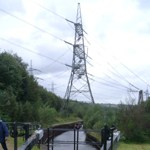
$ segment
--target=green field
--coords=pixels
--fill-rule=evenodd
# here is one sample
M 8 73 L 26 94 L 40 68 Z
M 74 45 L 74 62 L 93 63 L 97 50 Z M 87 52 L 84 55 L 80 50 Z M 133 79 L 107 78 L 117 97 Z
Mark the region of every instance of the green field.
M 119 150 L 150 150 L 150 143 L 148 144 L 139 144 L 127 143 L 121 142 L 120 146 L 116 149 Z

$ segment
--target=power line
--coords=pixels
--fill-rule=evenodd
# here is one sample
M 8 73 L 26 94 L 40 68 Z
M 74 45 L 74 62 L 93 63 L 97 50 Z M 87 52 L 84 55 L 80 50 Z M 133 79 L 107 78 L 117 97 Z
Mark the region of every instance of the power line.
M 40 28 L 22 19 L 4 10 L 0 8 L 0 12 L 1 11 L 19 20 L 37 29 L 55 38 L 61 41 L 65 42 L 65 41 L 58 37 Z
M 63 17 L 54 12 L 47 8 L 31 0 L 30 1 L 35 4 L 48 11 L 52 13 L 61 18 L 66 20 L 67 19 Z
M 68 52 L 68 50 L 59 57 L 55 60 L 53 61 L 55 62 L 53 62 L 49 65 L 39 70 L 42 70 L 46 68 L 51 66 L 56 62 Z
M 147 85 L 150 86 L 149 84 L 148 84 L 141 78 L 130 69 L 116 58 L 116 57 L 111 54 L 111 56 L 121 64 L 129 71 L 137 77 Z M 56 15 L 61 18 L 74 24 L 75 24 L 75 23 L 61 16 L 47 8 L 35 2 L 34 2 L 31 0 L 32 2 L 46 10 Z M 103 46 L 101 46 L 98 42 L 94 40 L 97 44 L 99 44 L 102 48 L 106 50 Z M 85 33 L 89 36 L 89 35 L 86 31 Z M 140 89 L 138 88 L 134 86 L 135 88 Z M 90 44 L 89 41 L 88 43 Z M 133 86 L 132 83 L 131 85 Z M 87 39 L 86 38 L 86 40 L 87 40 Z M 128 81 L 127 80 L 127 82 L 128 82 Z
M 66 72 L 69 70 L 65 71 L 64 71 L 59 74 L 56 75 L 50 78 L 47 79 L 50 79 L 60 76 Z
M 50 33 L 48 33 L 48 32 L 42 29 L 40 29 L 39 27 L 37 27 L 29 23 L 29 22 L 27 22 L 28 21 L 23 20 L 1 9 L 0 10 L 16 18 L 16 19 L 19 19 L 20 21 L 22 21 L 38 29 L 38 30 L 41 30 L 43 32 L 47 33 L 48 34 L 62 41 L 65 42 L 65 41 Z M 133 85 L 131 83 L 127 82 L 136 88 L 138 88 Z M 56 60 L 53 61 L 61 63 L 59 61 Z M 22 46 L 19 46 L 19 47 L 24 48 Z M 62 17 L 64 19 L 68 21 L 68 20 Z M 61 64 L 65 65 L 62 62 Z M 17 46 L 17 44 L 13 44 Z M 10 43 L 12 44 L 12 42 L 9 42 Z M 5 42 L 6 40 L 4 40 Z M 42 56 L 42 54 L 40 54 Z M 46 56 L 44 56 L 45 58 Z M 53 60 L 53 59 L 50 59 Z M 3 40 L 1 39 L 1 40 Z M 55 14 L 56 15 L 56 14 Z M 59 16 L 59 15 L 58 15 Z M 60 16 L 61 17 L 61 16 Z M 8 41 L 7 42 L 8 42 Z M 26 49 L 26 48 L 25 48 Z M 34 52 L 35 53 L 35 52 Z
M 63 64 L 61 65 L 65 65 L 65 64 L 59 61 L 52 58 L 46 56 L 42 54 L 38 53 L 34 51 L 24 47 L 17 44 L 9 41 L 5 39 L 0 37 L 0 39 L 4 41 L 14 45 L 23 49 L 31 52 L 46 58 L 57 62 L 58 63 Z
M 122 79 L 128 83 L 135 88 L 139 90 L 140 90 L 140 89 L 132 84 L 127 80 L 126 79 L 126 78 L 121 75 L 120 72 L 119 72 L 106 60 L 104 58 L 97 50 L 95 51 L 105 60 L 108 65 L 120 75 L 120 77 L 119 76 L 115 74 L 117 76 L 120 78 L 121 77 L 121 79 Z M 110 70 L 110 72 L 111 72 L 111 71 Z
M 32 2 L 46 10 L 52 13 L 65 20 L 68 22 L 70 22 L 74 24 L 75 24 L 75 23 L 59 15 L 45 7 L 35 2 L 34 2 L 31 0 Z M 118 73 L 119 73 L 108 61 L 107 63 Z M 131 83 L 130 83 L 122 76 L 124 79 L 125 80 L 130 84 L 133 86 Z M 87 39 L 85 40 L 90 44 Z M 86 31 L 85 33 L 88 35 Z M 138 88 L 134 86 L 134 87 L 138 89 Z M 67 43 L 66 40 L 65 42 Z
M 148 84 L 141 78 L 130 69 L 116 58 L 114 55 L 110 54 L 109 55 L 115 59 L 117 61 L 124 67 L 138 78 L 147 85 L 150 86 L 149 84 Z M 102 45 L 98 44 L 100 43 L 98 42 L 94 39 L 95 42 L 103 49 L 107 51 L 107 49 L 105 49 Z M 88 34 L 87 34 L 88 36 L 90 35 Z M 109 51 L 108 53 L 110 53 Z
M 112 82 L 102 78 L 94 76 L 90 74 L 88 75 L 90 75 L 101 80 L 103 80 L 110 83 L 115 84 L 119 86 L 121 86 L 127 89 L 129 89 L 129 88 L 116 81 L 116 83 Z M 114 81 L 115 81 L 115 80 L 114 79 Z
M 111 87 L 111 86 L 107 86 L 110 87 L 110 88 L 105 88 L 102 86 L 102 89 L 111 90 L 111 91 L 122 91 L 122 92 L 127 92 L 127 90 L 124 89 L 121 89 L 121 88 L 116 88 L 114 89 L 114 87 Z M 100 86 L 95 86 L 95 85 L 93 85 L 91 83 L 92 87 L 98 88 L 98 89 L 101 89 L 101 87 Z M 111 88 L 111 89 L 110 89 Z
M 95 80 L 94 81 L 107 86 L 115 88 L 119 88 L 117 86 L 109 84 Z M 123 88 L 122 90 L 124 90 Z M 89 77 L 89 79 L 90 79 L 90 78 Z

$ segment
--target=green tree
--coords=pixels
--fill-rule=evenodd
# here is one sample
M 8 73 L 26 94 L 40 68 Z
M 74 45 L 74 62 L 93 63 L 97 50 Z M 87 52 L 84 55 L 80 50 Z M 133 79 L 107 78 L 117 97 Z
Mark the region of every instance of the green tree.
M 46 104 L 45 104 L 39 108 L 39 115 L 40 121 L 44 126 L 49 125 L 47 126 L 51 126 L 54 121 L 54 116 L 55 118 L 57 114 L 57 110 L 56 112 L 55 108 L 50 108 L 50 106 Z
M 96 123 L 100 121 L 102 121 L 103 115 L 103 114 L 102 110 L 100 106 L 96 104 L 97 105 L 92 106 L 88 109 L 86 114 L 84 118 L 83 117 L 84 125 L 86 128 L 95 129 L 93 128 Z M 101 129 L 101 126 L 98 128 Z
M 0 81 L 1 85 L 0 88 L 1 90 L 5 90 L 8 86 L 11 86 L 14 94 L 16 96 L 21 95 L 23 93 L 23 89 L 21 88 L 23 84 L 23 79 L 26 77 L 23 77 L 27 75 L 25 75 L 26 64 L 22 63 L 21 60 L 22 62 L 21 58 L 17 57 L 17 55 L 13 55 L 7 52 L 4 52 L 0 54 Z M 24 68 L 21 67 L 25 66 L 24 67 Z M 24 72 L 24 76 L 23 75 Z
M 118 110 L 117 109 L 116 120 L 117 128 L 120 130 L 126 139 L 126 140 L 134 142 L 145 142 L 149 139 L 150 129 L 150 114 L 146 112 L 145 103 L 145 102 L 139 105 L 132 105 L 132 103 L 129 105 L 121 104 Z
M 17 115 L 17 106 L 16 97 L 13 93 L 13 90 L 11 86 L 10 86 L 5 90 L 0 90 L 0 108 L 2 115 L 6 115 L 11 118 L 11 121 L 14 121 Z

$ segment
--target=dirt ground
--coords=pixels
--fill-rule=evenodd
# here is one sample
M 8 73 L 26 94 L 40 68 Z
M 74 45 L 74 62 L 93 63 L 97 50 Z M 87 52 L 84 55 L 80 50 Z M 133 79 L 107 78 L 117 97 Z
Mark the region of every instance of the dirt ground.
M 47 146 L 43 144 L 40 144 L 40 148 L 43 150 L 47 150 Z

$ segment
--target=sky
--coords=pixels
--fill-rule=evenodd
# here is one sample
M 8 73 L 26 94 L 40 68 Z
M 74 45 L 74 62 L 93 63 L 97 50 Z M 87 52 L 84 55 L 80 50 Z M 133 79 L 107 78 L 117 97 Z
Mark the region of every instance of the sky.
M 75 30 L 73 23 L 66 21 L 66 19 L 76 23 L 76 19 L 78 3 L 80 4 L 82 19 L 82 23 L 84 31 L 84 38 L 85 52 L 88 56 L 86 60 L 88 77 L 90 84 L 90 86 L 95 103 L 104 103 L 119 104 L 122 100 L 125 104 L 128 99 L 135 99 L 135 103 L 138 103 L 138 94 L 139 90 L 143 90 L 144 94 L 144 100 L 146 100 L 147 89 L 149 92 L 150 76 L 150 63 L 149 59 L 150 39 L 150 0 L 77 0 L 27 0 L 0 0 L 0 52 L 7 51 L 17 54 L 28 66 L 29 73 L 34 75 L 40 85 L 59 96 L 64 98 L 71 72 L 71 68 L 66 65 L 72 65 L 73 53 L 73 46 L 66 43 L 64 41 L 74 44 Z M 91 101 L 82 95 L 79 94 L 71 98 L 80 101 L 89 102 Z M 30 71 L 32 67 L 32 72 Z

